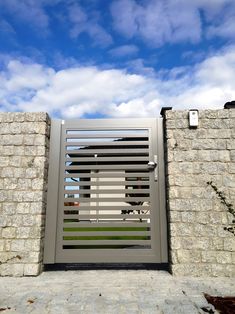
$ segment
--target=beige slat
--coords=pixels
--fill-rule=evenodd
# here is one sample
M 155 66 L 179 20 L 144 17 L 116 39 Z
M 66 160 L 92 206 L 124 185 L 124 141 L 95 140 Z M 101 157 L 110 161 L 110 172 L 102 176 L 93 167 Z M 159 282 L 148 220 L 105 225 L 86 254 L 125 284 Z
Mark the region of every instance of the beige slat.
M 141 202 L 150 201 L 150 199 L 149 197 L 145 197 L 140 196 L 136 197 L 115 197 L 117 198 L 111 197 L 101 197 L 83 198 L 64 198 L 64 202 L 77 202 L 81 203 L 100 202 Z
M 72 141 L 70 142 L 66 142 L 64 143 L 65 147 L 72 146 L 70 147 L 81 146 L 90 147 L 95 146 L 99 146 L 102 148 L 106 146 L 130 146 L 128 147 L 135 146 L 148 146 L 148 141 L 107 141 L 91 142 L 87 141 L 87 142 Z
M 151 244 L 151 241 L 149 240 L 63 240 L 63 245 L 120 245 L 118 244 L 123 245 L 146 245 Z
M 118 222 L 113 221 L 111 222 L 97 222 L 99 223 L 93 222 L 64 222 L 63 227 L 66 228 L 98 228 L 96 227 L 103 228 L 105 227 L 110 228 L 116 228 L 114 227 L 121 228 L 131 227 L 135 228 L 144 227 L 142 228 L 148 227 L 146 228 L 151 228 L 151 227 L 150 223 L 142 222 L 135 221 L 135 222 L 126 221 Z
M 64 231 L 63 234 L 63 236 L 150 236 L 152 232 L 148 231 L 81 231 Z
M 76 219 L 80 220 L 89 219 L 142 219 L 149 219 L 151 215 L 147 214 L 130 214 L 132 215 L 124 214 L 96 214 L 85 215 L 73 214 L 75 215 L 70 214 L 68 215 L 64 215 L 64 219 Z
M 113 172 L 107 171 L 102 171 L 104 172 L 96 173 L 87 172 L 89 173 L 84 173 L 78 174 L 80 173 L 66 174 L 63 176 L 66 178 L 116 178 L 133 177 L 139 178 L 137 177 L 144 178 L 149 178 L 150 176 L 150 172 L 144 172 L 128 173 L 124 173 L 120 171 Z
M 150 193 L 150 189 L 87 189 L 89 190 L 83 189 L 75 190 L 64 190 L 64 193 L 67 194 L 148 194 Z M 130 185 L 132 185 L 131 183 Z
M 81 210 L 85 211 L 100 210 L 114 211 L 119 210 L 124 210 L 128 209 L 133 210 L 150 210 L 151 207 L 149 206 L 63 206 L 64 210 Z

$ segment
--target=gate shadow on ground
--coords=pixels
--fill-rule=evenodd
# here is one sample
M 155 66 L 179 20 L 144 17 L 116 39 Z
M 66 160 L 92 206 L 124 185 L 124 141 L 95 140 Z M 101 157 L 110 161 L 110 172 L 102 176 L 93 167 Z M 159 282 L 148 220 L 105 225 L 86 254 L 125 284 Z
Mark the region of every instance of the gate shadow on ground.
M 162 270 L 170 272 L 169 271 L 169 264 L 165 263 L 153 264 L 147 263 L 141 264 L 143 263 L 130 263 L 132 264 L 126 263 L 85 263 L 87 264 L 81 263 L 75 263 L 71 264 L 61 263 L 59 264 L 48 264 L 44 265 L 44 271 L 58 271 L 62 270 L 66 271 L 73 270 Z

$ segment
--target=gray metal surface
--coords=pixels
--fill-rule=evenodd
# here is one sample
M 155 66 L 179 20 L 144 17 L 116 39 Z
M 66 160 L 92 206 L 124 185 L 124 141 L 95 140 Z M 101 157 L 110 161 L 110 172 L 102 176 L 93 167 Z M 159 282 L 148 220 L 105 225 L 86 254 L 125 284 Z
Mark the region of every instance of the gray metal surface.
M 121 263 L 129 262 L 156 263 L 167 262 L 167 242 L 164 179 L 164 171 L 162 125 L 161 119 L 146 119 L 110 120 L 83 120 L 57 121 L 53 123 L 55 129 L 52 133 L 51 143 L 54 143 L 51 150 L 48 195 L 48 200 L 44 263 L 90 263 L 94 262 Z M 60 136 L 60 145 L 57 144 Z M 60 130 L 57 129 L 60 122 Z

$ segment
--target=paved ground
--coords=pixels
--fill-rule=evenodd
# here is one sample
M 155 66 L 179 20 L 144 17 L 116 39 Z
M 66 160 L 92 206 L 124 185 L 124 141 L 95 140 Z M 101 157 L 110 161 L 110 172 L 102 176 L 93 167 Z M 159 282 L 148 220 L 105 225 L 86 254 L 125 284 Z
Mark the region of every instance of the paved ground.
M 134 313 L 159 314 L 172 314 L 185 313 L 185 314 L 208 313 L 200 309 L 204 307 L 208 309 L 214 308 L 209 305 L 203 296 L 203 291 L 212 295 L 235 295 L 235 278 L 203 278 L 173 277 L 165 271 L 147 270 L 81 270 L 79 271 L 55 271 L 45 272 L 38 277 L 12 278 L 8 277 L 0 278 L 0 312 L 4 314 L 13 313 L 38 313 L 42 314 L 47 313 L 88 313 L 117 314 L 126 313 L 130 314 Z

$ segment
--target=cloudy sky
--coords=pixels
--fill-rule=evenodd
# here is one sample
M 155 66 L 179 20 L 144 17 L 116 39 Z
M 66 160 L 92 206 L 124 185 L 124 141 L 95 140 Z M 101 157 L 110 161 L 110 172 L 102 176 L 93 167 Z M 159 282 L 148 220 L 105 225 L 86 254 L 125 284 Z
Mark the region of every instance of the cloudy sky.
M 235 99 L 235 0 L 0 0 L 0 111 L 47 111 L 52 117 L 69 118 L 129 117 L 158 117 L 161 106 L 171 106 L 175 109 L 192 108 L 223 108 L 224 103 Z

